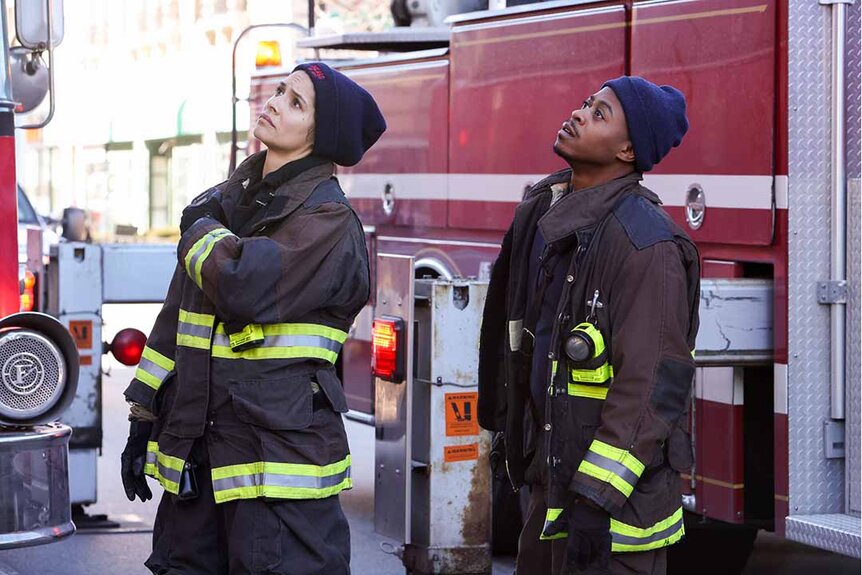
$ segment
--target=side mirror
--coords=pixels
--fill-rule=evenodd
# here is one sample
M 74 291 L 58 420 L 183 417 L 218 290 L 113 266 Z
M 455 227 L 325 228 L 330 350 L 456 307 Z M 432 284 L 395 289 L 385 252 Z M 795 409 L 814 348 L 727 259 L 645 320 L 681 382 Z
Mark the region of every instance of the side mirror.
M 19 103 L 15 110 L 16 113 L 26 113 L 32 111 L 44 101 L 49 89 L 49 74 L 48 69 L 38 52 L 33 52 L 21 46 L 17 46 L 10 49 L 10 63 L 13 98 Z
M 50 1 L 52 27 L 51 38 L 51 49 L 59 46 L 63 39 L 64 35 L 63 0 L 24 0 L 15 3 L 16 34 L 20 43 L 29 50 L 45 50 L 48 46 L 48 13 Z

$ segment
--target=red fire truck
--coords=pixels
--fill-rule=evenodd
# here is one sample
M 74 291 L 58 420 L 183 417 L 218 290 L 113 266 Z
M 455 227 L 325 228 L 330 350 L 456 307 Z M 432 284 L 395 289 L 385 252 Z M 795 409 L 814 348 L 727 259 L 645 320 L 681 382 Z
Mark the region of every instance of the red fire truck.
M 565 0 L 514 6 L 450 16 L 441 29 L 398 28 L 387 34 L 345 34 L 301 40 L 300 46 L 321 49 L 372 49 L 387 53 L 373 59 L 332 61 L 376 96 L 390 128 L 357 167 L 340 171 L 339 180 L 365 225 L 371 252 L 414 256 L 416 277 L 487 277 L 519 199 L 531 184 L 563 166 L 550 148 L 561 121 L 606 80 L 627 73 L 676 86 L 686 94 L 691 128 L 682 146 L 645 177 L 645 185 L 660 195 L 670 215 L 686 228 L 701 250 L 703 275 L 697 374 L 690 412 L 695 464 L 683 477 L 688 531 L 692 542 L 707 524 L 713 555 L 746 557 L 757 529 L 772 530 L 789 538 L 858 557 L 860 550 L 860 307 L 859 303 L 860 155 L 860 5 L 846 0 Z M 344 382 L 355 418 L 374 418 L 374 381 L 368 371 L 375 304 L 373 300 L 358 320 L 343 353 Z M 252 80 L 252 119 L 256 115 L 288 68 L 260 70 Z M 401 16 L 435 3 L 399 3 Z
M 168 250 L 160 247 L 133 254 L 134 247 L 122 250 L 76 242 L 70 229 L 64 229 L 64 240 L 47 252 L 42 249 L 42 228 L 27 229 L 27 262 L 19 262 L 18 190 L 15 161 L 16 136 L 21 130 L 45 127 L 53 115 L 53 50 L 62 40 L 63 24 L 58 2 L 15 2 L 15 28 L 18 44 L 11 48 L 8 34 L 6 0 L 0 0 L 0 183 L 0 495 L 0 549 L 44 544 L 73 534 L 81 515 L 73 515 L 72 507 L 96 501 L 96 455 L 101 446 L 101 357 L 108 349 L 127 366 L 138 363 L 146 337 L 137 330 L 121 330 L 109 346 L 101 342 L 101 303 L 108 301 L 144 301 L 164 297 L 165 267 L 171 263 Z M 126 278 L 132 255 L 149 262 L 153 253 L 157 253 L 155 286 L 143 286 Z M 26 114 L 37 108 L 50 93 L 50 108 L 42 120 L 28 124 Z M 103 282 L 103 273 L 122 283 Z M 135 289 L 121 287 L 134 283 Z M 41 56 L 47 52 L 47 65 Z

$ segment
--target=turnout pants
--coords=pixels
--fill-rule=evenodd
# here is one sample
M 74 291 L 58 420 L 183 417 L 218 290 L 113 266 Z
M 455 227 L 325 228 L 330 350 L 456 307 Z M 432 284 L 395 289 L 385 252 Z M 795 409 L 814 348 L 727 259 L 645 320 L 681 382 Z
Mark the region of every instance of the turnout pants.
M 529 508 L 519 540 L 515 575 L 665 575 L 667 563 L 665 548 L 645 552 L 623 553 L 613 553 L 607 570 L 600 569 L 594 565 L 583 571 L 574 568 L 570 572 L 566 567 L 566 539 L 544 540 L 539 539 L 544 524 L 547 508 L 545 492 L 541 486 L 532 485 L 531 490 Z
M 145 564 L 156 575 L 349 575 L 350 543 L 349 527 L 337 496 L 316 500 L 293 500 L 247 499 L 218 504 L 214 502 L 209 463 L 198 463 L 196 471 L 199 497 L 185 502 L 165 491 L 160 503 L 154 526 L 152 554 Z M 197 462 L 205 459 L 206 448 L 196 444 L 193 452 Z

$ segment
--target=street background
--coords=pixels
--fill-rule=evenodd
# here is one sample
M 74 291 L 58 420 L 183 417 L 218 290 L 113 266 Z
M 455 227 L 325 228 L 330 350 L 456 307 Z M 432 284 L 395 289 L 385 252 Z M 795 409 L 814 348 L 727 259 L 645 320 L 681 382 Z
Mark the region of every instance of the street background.
M 127 406 L 121 394 L 135 371 L 105 355 L 103 386 L 103 404 L 104 432 L 103 451 L 98 464 L 98 502 L 87 509 L 90 514 L 105 514 L 122 525 L 119 529 L 80 531 L 70 538 L 50 545 L 0 552 L 0 575 L 146 575 L 150 572 L 142 565 L 150 550 L 152 526 L 161 489 L 151 481 L 155 499 L 145 503 L 127 501 L 119 477 L 119 460 L 127 435 Z M 351 526 L 352 548 L 352 570 L 355 575 L 400 575 L 405 572 L 400 560 L 381 549 L 381 544 L 399 546 L 398 542 L 376 534 L 373 529 L 374 465 L 374 427 L 347 420 L 346 425 L 353 456 L 354 489 L 342 494 L 341 501 Z M 744 575 L 773 574 L 778 575 L 855 575 L 860 573 L 860 561 L 794 543 L 761 531 Z M 149 333 L 160 305 L 111 305 L 103 307 L 104 337 L 108 342 L 121 328 L 134 327 Z M 494 575 L 510 575 L 513 570 L 513 558 L 497 557 L 494 563 Z

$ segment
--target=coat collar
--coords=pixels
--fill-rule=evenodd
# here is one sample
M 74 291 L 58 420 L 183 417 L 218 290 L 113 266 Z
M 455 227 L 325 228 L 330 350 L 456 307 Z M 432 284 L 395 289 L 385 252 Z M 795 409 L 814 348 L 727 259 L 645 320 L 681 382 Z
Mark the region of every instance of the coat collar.
M 262 227 L 273 221 L 285 218 L 305 202 L 319 183 L 333 175 L 335 170 L 334 164 L 328 161 L 303 171 L 278 187 L 271 202 L 265 207 L 266 213 L 257 223 L 255 227 Z M 237 168 L 224 185 L 223 192 L 223 201 L 226 210 L 231 209 L 237 204 L 251 181 L 259 180 L 263 167 L 266 155 L 266 150 L 254 154 L 248 158 Z
M 548 182 L 552 196 L 551 205 L 547 212 L 539 219 L 538 224 L 546 241 L 550 244 L 566 238 L 583 229 L 597 225 L 614 207 L 624 192 L 638 193 L 656 203 L 660 203 L 659 197 L 638 184 L 642 179 L 642 174 L 634 172 L 623 177 L 595 186 L 572 192 L 568 189 L 571 170 L 558 173 L 560 177 Z

